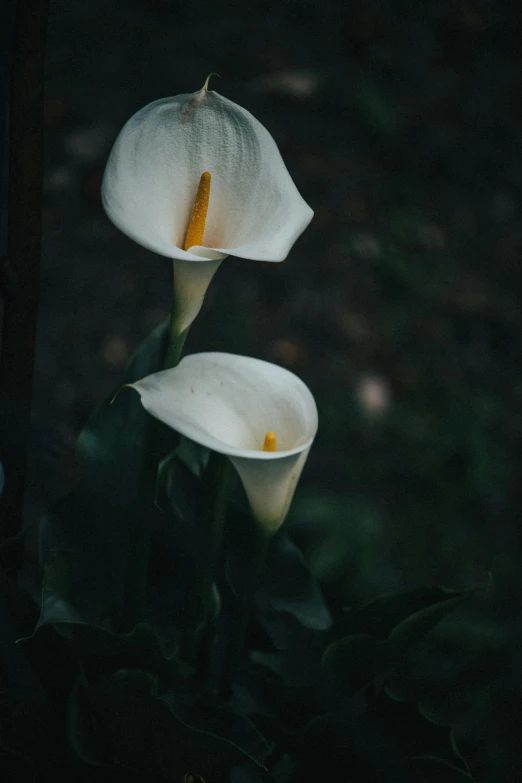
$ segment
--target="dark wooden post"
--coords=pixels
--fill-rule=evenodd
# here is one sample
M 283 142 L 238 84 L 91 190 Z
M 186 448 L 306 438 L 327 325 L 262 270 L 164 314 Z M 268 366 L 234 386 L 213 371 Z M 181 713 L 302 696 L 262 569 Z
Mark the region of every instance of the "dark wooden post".
M 43 152 L 43 101 L 44 51 L 48 12 L 48 0 L 4 0 L 0 21 L 6 45 L 10 53 L 8 93 L 0 110 L 7 111 L 8 122 L 3 125 L 7 131 L 0 163 L 7 164 L 7 256 L 1 259 L 0 278 L 2 305 L 0 364 L 0 459 L 4 466 L 5 486 L 0 501 L 0 542 L 18 534 L 22 523 L 28 444 L 29 440 L 35 339 L 40 272 L 41 218 Z

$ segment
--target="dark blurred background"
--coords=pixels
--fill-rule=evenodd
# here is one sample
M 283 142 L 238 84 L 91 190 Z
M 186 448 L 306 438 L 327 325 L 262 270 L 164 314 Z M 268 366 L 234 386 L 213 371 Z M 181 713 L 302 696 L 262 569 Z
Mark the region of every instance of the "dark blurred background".
M 114 228 L 100 206 L 100 183 L 109 149 L 123 123 L 144 104 L 161 97 L 198 90 L 211 70 L 222 75 L 210 87 L 250 110 L 271 132 L 303 197 L 315 211 L 314 219 L 283 264 L 228 259 L 222 264 L 188 340 L 187 351 L 222 350 L 245 353 L 284 365 L 302 377 L 316 395 L 321 426 L 288 522 L 333 601 L 350 604 L 378 593 L 427 582 L 458 586 L 495 581 L 509 587 L 518 583 L 522 365 L 521 261 L 522 231 L 520 196 L 522 182 L 521 11 L 508 2 L 444 0 L 425 4 L 390 0 L 249 2 L 141 0 L 52 0 L 47 52 L 44 244 L 37 351 L 28 526 L 35 532 L 40 513 L 75 480 L 74 441 L 92 408 L 117 387 L 124 364 L 139 341 L 168 314 L 172 271 L 168 261 L 134 244 Z

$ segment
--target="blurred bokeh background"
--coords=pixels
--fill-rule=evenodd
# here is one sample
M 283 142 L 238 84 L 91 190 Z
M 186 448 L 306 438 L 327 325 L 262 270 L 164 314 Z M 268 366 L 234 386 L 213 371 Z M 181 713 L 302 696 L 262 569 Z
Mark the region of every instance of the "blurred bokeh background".
M 122 369 L 136 345 L 170 310 L 171 269 L 168 261 L 132 243 L 108 222 L 100 203 L 100 184 L 108 152 L 122 124 L 143 105 L 159 97 L 198 90 L 211 70 L 219 73 L 210 86 L 251 111 L 273 134 L 292 177 L 316 216 L 283 264 L 227 259 L 214 280 L 187 343 L 188 351 L 222 350 L 245 353 L 282 364 L 301 376 L 316 395 L 321 427 L 287 523 L 334 602 L 351 604 L 381 592 L 424 583 L 461 586 L 494 580 L 507 586 L 518 583 L 522 366 L 522 278 L 519 272 L 522 231 L 520 196 L 522 182 L 521 13 L 515 4 L 482 0 L 411 3 L 398 0 L 295 0 L 232 2 L 221 0 L 123 0 L 115 5 L 98 0 L 52 0 L 47 52 L 45 213 L 28 523 L 34 534 L 40 513 L 75 480 L 74 441 L 93 406 L 117 388 Z

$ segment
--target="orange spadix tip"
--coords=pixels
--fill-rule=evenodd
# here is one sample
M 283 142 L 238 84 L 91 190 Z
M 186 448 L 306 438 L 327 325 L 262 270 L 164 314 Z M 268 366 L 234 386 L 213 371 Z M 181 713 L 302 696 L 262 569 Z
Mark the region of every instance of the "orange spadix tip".
M 202 246 L 209 201 L 211 176 L 209 172 L 204 172 L 201 176 L 196 196 L 192 210 L 183 249 L 187 251 L 194 246 Z
M 268 452 L 275 452 L 277 449 L 277 441 L 275 433 L 268 431 L 265 436 L 262 450 Z

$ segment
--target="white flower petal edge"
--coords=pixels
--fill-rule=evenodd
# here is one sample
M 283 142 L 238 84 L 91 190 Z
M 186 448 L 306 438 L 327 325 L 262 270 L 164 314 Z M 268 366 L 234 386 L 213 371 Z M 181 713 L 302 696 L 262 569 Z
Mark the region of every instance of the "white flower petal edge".
M 102 185 L 102 201 L 107 214 L 116 226 L 138 243 L 163 256 L 196 262 L 222 259 L 229 254 L 255 260 L 282 261 L 312 218 L 313 212 L 297 191 L 271 135 L 249 112 L 206 87 L 197 92 L 161 99 L 148 104 L 127 121 L 116 140 L 108 160 Z M 211 190 L 203 246 L 183 251 L 185 236 L 200 177 L 205 170 L 211 173 Z
M 210 352 L 185 356 L 177 367 L 151 375 L 130 386 L 139 392 L 143 406 L 151 414 L 190 439 L 215 451 L 229 456 L 242 481 L 255 518 L 270 532 L 275 532 L 285 519 L 300 475 L 317 431 L 318 419 L 316 404 L 307 386 L 292 372 L 268 362 L 235 354 Z M 272 430 L 277 435 L 277 452 L 262 451 L 265 433 Z

